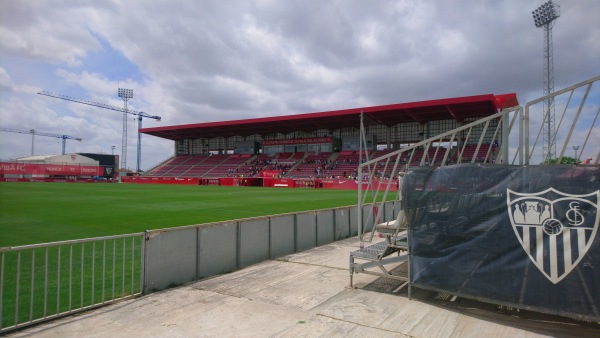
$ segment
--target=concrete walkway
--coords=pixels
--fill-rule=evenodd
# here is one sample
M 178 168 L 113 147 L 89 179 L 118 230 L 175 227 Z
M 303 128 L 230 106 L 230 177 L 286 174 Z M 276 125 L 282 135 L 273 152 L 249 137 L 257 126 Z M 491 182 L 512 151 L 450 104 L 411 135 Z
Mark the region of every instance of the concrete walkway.
M 358 247 L 357 239 L 353 238 L 303 252 L 287 256 L 279 260 L 265 262 L 234 272 L 123 302 L 12 333 L 6 337 L 275 337 L 512 337 L 568 336 L 600 337 L 600 326 L 596 323 L 582 323 L 563 318 L 522 311 L 502 309 L 492 305 L 464 299 L 446 300 L 445 296 L 417 289 L 412 299 L 408 300 L 406 287 L 402 287 L 400 282 L 363 274 L 355 275 L 355 289 L 348 288 L 349 280 L 348 265 L 349 253 Z

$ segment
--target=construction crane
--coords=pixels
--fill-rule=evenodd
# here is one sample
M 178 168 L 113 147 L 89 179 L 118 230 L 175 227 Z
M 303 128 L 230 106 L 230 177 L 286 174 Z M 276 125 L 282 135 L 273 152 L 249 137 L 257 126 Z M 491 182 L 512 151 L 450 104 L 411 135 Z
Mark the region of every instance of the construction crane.
M 0 131 L 19 133 L 26 134 L 32 134 L 31 155 L 32 157 L 34 154 L 34 137 L 35 135 L 51 137 L 62 138 L 62 154 L 65 155 L 66 139 L 78 140 L 80 143 L 83 139 L 67 135 L 64 135 L 49 133 L 35 131 L 34 129 L 26 130 L 7 128 L 0 128 Z
M 127 114 L 138 116 L 138 130 L 137 153 L 137 172 L 140 172 L 141 160 L 141 134 L 139 131 L 142 127 L 142 117 L 154 119 L 157 121 L 161 121 L 161 116 L 154 116 L 138 111 L 125 108 L 121 108 L 106 104 L 72 97 L 65 95 L 43 91 L 36 93 L 38 94 L 61 99 L 74 102 L 102 108 L 116 111 L 124 113 L 124 117 Z M 127 126 L 126 119 L 124 118 L 123 128 L 122 145 L 121 166 L 122 170 L 126 168 L 127 144 Z

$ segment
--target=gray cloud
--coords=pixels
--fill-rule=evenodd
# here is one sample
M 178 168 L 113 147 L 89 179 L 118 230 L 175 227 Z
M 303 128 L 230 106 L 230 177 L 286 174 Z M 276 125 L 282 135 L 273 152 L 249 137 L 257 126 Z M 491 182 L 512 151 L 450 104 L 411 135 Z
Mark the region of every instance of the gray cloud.
M 48 90 L 77 90 L 92 99 L 117 105 L 121 103 L 114 95 L 117 85 L 134 88 L 136 95 L 132 103 L 136 109 L 163 116 L 160 126 L 300 113 L 478 94 L 516 92 L 523 103 L 542 94 L 543 31 L 534 26 L 531 12 L 544 1 L 493 0 L 427 1 L 406 0 L 369 2 L 363 1 L 184 1 L 174 2 L 143 0 L 124 2 L 102 1 L 61 1 L 43 2 L 29 1 L 3 1 L 0 12 L 0 58 L 2 99 L 12 104 L 0 106 L 3 126 L 11 108 L 18 107 L 25 112 L 10 121 L 11 126 L 44 128 L 52 125 L 35 118 L 35 109 L 51 106 L 58 129 L 71 133 L 90 133 L 93 145 L 87 142 L 81 146 L 110 150 L 110 144 L 120 143 L 119 132 L 122 123 L 118 114 L 81 113 L 83 109 L 37 97 L 32 93 L 16 92 L 13 88 L 39 88 L 52 85 Z M 560 88 L 600 74 L 600 32 L 598 20 L 600 2 L 593 0 L 559 0 L 563 12 L 554 27 L 554 53 L 555 87 Z M 100 71 L 90 72 L 85 66 L 86 56 L 103 51 L 100 38 L 138 67 L 144 79 L 130 78 L 114 79 Z M 172 153 L 172 143 L 157 138 L 144 137 L 144 168 L 154 164 Z M 27 146 L 7 146 L 0 143 L 0 159 L 27 154 Z M 131 123 L 129 163 L 135 163 L 135 126 Z M 144 121 L 144 127 L 157 126 L 154 121 Z M 38 73 L 28 73 L 27 64 L 31 66 Z

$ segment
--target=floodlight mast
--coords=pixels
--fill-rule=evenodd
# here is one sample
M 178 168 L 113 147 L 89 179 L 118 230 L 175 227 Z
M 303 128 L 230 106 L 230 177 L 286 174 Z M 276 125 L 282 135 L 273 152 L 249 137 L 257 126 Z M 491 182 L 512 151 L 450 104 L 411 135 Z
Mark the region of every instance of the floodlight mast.
M 555 21 L 560 15 L 560 6 L 554 3 L 550 0 L 532 12 L 535 26 L 544 28 L 544 82 L 544 91 L 543 95 L 546 96 L 554 92 L 553 57 L 552 32 L 552 28 Z M 544 130 L 544 161 L 547 162 L 556 157 L 556 145 L 554 102 L 554 98 L 549 98 L 543 102 L 543 107 L 545 119 Z
M 118 95 L 124 102 L 123 122 L 122 145 L 121 168 L 126 168 L 127 144 L 127 128 L 128 100 L 133 98 L 133 90 L 131 89 L 118 88 Z M 139 173 L 139 163 L 137 170 Z

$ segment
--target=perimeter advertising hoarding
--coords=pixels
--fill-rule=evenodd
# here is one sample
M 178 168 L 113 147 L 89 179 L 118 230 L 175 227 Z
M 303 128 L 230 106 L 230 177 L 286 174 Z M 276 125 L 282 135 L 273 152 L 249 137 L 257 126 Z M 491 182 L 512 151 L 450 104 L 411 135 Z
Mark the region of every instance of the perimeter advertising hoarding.
M 184 185 L 199 185 L 200 179 L 198 178 L 186 178 L 164 177 L 155 177 L 133 176 L 123 176 L 120 181 L 124 183 L 143 184 L 161 184 Z
M 263 180 L 263 186 L 266 187 L 275 187 L 288 188 L 292 188 L 296 187 L 296 181 L 292 179 L 280 178 L 270 178 L 264 177 Z
M 75 176 L 100 176 L 104 175 L 104 167 L 85 165 L 61 164 L 41 164 L 29 163 L 7 162 L 0 162 L 0 175 L 42 175 Z
M 409 219 L 409 241 L 411 256 L 411 282 L 414 286 L 487 301 L 498 304 L 595 321 L 600 321 L 600 241 L 598 231 L 600 215 L 598 208 L 600 197 L 600 166 L 573 166 L 561 165 L 524 167 L 468 164 L 436 168 L 418 168 L 410 171 L 405 177 L 403 185 L 404 207 Z

